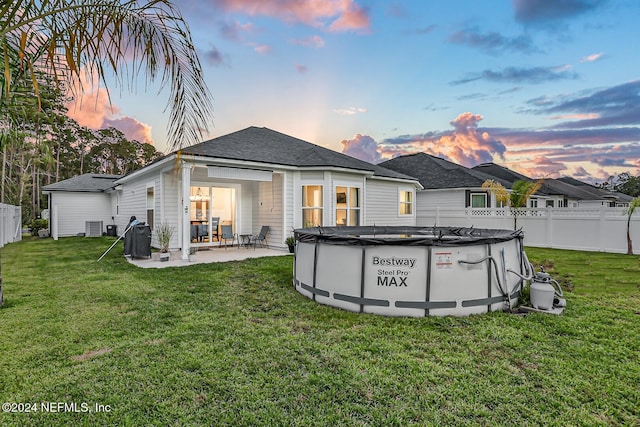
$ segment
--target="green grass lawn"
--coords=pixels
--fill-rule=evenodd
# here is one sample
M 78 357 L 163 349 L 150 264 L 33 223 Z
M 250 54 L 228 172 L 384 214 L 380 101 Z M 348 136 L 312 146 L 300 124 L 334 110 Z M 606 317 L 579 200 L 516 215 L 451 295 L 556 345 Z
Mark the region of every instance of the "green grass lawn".
M 399 426 L 418 425 L 640 425 L 640 258 L 636 256 L 528 248 L 527 253 L 535 265 L 544 264 L 565 288 L 568 306 L 562 315 L 492 313 L 462 318 L 390 318 L 352 313 L 317 304 L 297 293 L 292 286 L 292 258 L 288 256 L 165 269 L 140 269 L 127 263 L 119 245 L 99 263 L 95 261 L 113 241 L 112 237 L 29 240 L 2 247 L 2 270 L 5 304 L 0 310 L 0 402 L 56 402 L 75 403 L 79 410 L 107 404 L 109 412 L 0 413 L 0 425 L 230 425 L 234 426 L 345 425 Z

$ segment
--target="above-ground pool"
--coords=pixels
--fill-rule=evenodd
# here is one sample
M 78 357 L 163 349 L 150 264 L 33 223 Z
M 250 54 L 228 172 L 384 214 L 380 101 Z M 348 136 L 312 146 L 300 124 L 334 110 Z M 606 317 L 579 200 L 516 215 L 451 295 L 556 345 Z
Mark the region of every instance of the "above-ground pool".
M 297 229 L 294 233 L 296 244 L 294 267 L 294 286 L 300 293 L 317 302 L 351 311 L 393 316 L 408 316 L 447 315 L 462 316 L 512 308 L 517 303 L 524 277 L 531 273 L 526 269 L 529 264 L 523 249 L 523 233 L 519 231 L 447 227 L 368 227 L 321 227 Z

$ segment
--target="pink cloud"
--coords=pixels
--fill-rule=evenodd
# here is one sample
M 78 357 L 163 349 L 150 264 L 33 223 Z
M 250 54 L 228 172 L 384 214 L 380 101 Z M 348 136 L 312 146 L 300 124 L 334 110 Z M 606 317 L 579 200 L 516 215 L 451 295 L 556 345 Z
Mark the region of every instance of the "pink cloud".
M 383 159 L 378 150 L 378 144 L 374 139 L 367 135 L 356 134 L 353 139 L 347 140 L 342 140 L 341 143 L 343 147 L 342 152 L 343 153 L 356 158 L 372 163 L 378 163 Z
M 151 126 L 143 123 L 132 117 L 124 116 L 119 116 L 120 108 L 110 103 L 108 93 L 106 89 L 91 83 L 86 73 L 81 73 L 83 92 L 78 86 L 73 93 L 79 94 L 65 105 L 68 109 L 67 116 L 75 120 L 80 125 L 96 130 L 109 127 L 114 127 L 122 131 L 128 139 L 153 144 L 153 140 L 151 134 Z
M 334 112 L 338 114 L 345 115 L 354 115 L 360 113 L 366 113 L 368 110 L 366 108 L 356 107 L 348 107 L 350 108 L 342 109 L 334 109 Z
M 596 113 L 585 113 L 581 114 L 569 114 L 557 116 L 554 116 L 549 119 L 554 120 L 564 120 L 573 119 L 582 120 L 593 119 L 597 119 L 601 117 L 600 114 Z
M 311 0 L 307 1 L 291 0 L 210 0 L 215 4 L 228 11 L 245 13 L 251 15 L 261 15 L 274 17 L 286 22 L 299 23 L 318 28 L 322 28 L 328 31 L 335 31 L 368 30 L 370 22 L 367 12 L 352 0 Z
M 143 123 L 132 117 L 126 116 L 114 119 L 105 118 L 102 127 L 113 127 L 122 131 L 129 140 L 135 140 L 144 143 L 148 143 L 153 145 L 153 141 L 151 133 L 151 126 L 147 124 Z
M 494 138 L 487 132 L 478 129 L 478 123 L 484 118 L 480 115 L 465 111 L 449 123 L 455 128 L 449 132 L 409 135 L 383 140 L 381 149 L 382 155 L 387 159 L 398 155 L 422 152 L 447 159 L 453 162 L 469 167 L 482 163 L 503 159 L 506 148 L 502 142 Z
M 556 161 L 548 157 L 540 155 L 535 157 L 529 162 L 524 164 L 519 162 L 515 164 L 512 164 L 510 168 L 529 177 L 536 179 L 543 178 L 558 178 L 564 174 L 562 173 L 568 169 L 564 163 Z
M 261 44 L 249 43 L 250 46 L 253 46 L 255 52 L 259 53 L 260 54 L 267 54 L 272 52 L 272 50 L 271 46 L 263 44 Z
M 599 53 L 597 53 L 586 56 L 580 59 L 580 62 L 594 62 L 602 58 L 604 54 L 601 52 Z
M 321 48 L 325 46 L 325 43 L 323 38 L 319 36 L 315 35 L 316 36 L 311 36 L 306 38 L 300 39 L 295 39 L 291 41 L 293 44 L 302 46 L 307 47 L 317 48 Z
M 297 69 L 298 73 L 303 74 L 307 72 L 308 71 L 308 67 L 300 64 L 296 64 L 296 71 Z
M 118 108 L 110 103 L 108 92 L 105 88 L 98 87 L 89 82 L 86 75 L 82 74 L 82 87 L 83 91 L 78 84 L 74 91 L 75 95 L 71 101 L 66 105 L 68 109 L 67 116 L 73 119 L 81 125 L 94 129 L 99 129 L 102 125 L 103 121 L 105 117 L 114 115 L 120 112 Z

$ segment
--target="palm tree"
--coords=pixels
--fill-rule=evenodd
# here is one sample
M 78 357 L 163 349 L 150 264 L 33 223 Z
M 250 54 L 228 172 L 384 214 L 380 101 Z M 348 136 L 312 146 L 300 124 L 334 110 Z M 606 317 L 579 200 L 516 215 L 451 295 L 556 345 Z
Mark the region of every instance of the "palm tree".
M 14 90 L 29 83 L 31 97 L 39 100 L 40 74 L 47 76 L 67 89 L 80 88 L 73 96 L 81 96 L 83 91 L 81 73 L 88 73 L 89 77 L 107 86 L 105 75 L 110 70 L 116 77 L 118 86 L 131 87 L 139 74 L 144 75 L 146 84 L 160 79 L 160 89 L 170 86 L 170 95 L 167 107 L 170 111 L 168 130 L 168 144 L 171 151 L 199 142 L 209 126 L 212 111 L 211 96 L 203 77 L 200 63 L 187 25 L 177 8 L 168 0 L 16 0 L 0 2 L 0 57 L 4 69 L 0 76 L 0 103 L 14 102 L 19 93 Z
M 627 224 L 627 254 L 633 254 L 632 242 L 630 234 L 630 226 L 631 218 L 636 208 L 640 207 L 640 196 L 635 198 L 631 201 L 629 206 L 626 212 L 628 217 Z
M 525 212 L 523 209 L 527 206 L 527 200 L 540 189 L 544 181 L 541 179 L 537 181 L 529 181 L 521 180 L 515 181 L 511 188 L 511 192 L 508 192 L 499 182 L 489 179 L 482 184 L 482 188 L 487 189 L 495 194 L 497 201 L 509 207 L 514 218 L 514 231 L 517 227 L 517 217 Z

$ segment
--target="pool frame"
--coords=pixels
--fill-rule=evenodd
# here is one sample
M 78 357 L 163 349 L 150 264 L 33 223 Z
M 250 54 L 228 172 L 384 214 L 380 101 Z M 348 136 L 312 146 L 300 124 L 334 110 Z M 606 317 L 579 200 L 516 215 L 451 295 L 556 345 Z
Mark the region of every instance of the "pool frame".
M 360 313 L 372 313 L 390 316 L 411 316 L 446 315 L 463 316 L 513 308 L 517 303 L 527 271 L 528 259 L 523 251 L 523 231 L 483 229 L 460 227 L 439 227 L 370 226 L 366 227 L 316 227 L 293 230 L 296 241 L 293 282 L 297 291 L 316 302 Z

